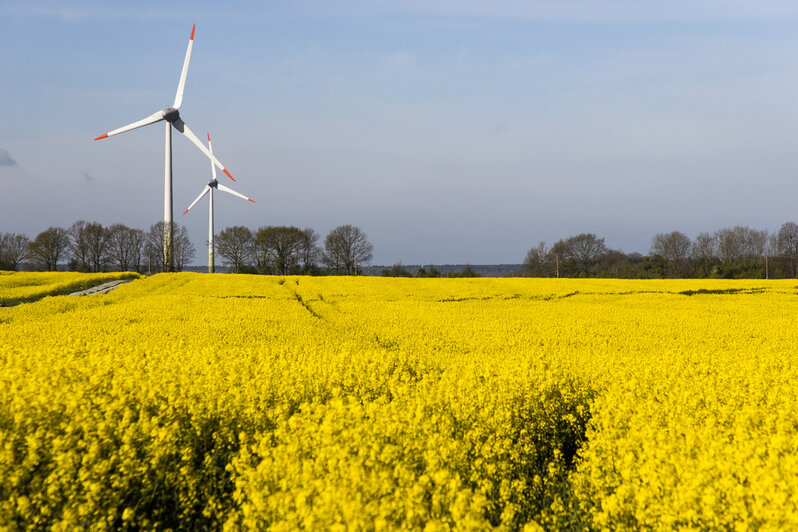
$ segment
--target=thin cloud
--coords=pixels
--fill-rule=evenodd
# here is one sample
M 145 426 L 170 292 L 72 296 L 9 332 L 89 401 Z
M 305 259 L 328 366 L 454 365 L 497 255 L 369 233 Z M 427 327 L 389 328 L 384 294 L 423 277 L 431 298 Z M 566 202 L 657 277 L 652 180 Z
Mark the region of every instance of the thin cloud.
M 390 61 L 391 63 L 397 66 L 403 66 L 408 65 L 413 63 L 413 59 L 411 55 L 405 52 L 396 52 L 390 55 Z
M 83 175 L 84 180 L 88 182 L 94 182 L 94 178 L 87 172 L 84 172 Z
M 7 150 L 0 148 L 0 166 L 16 166 L 17 162 L 12 158 Z
M 359 0 L 353 0 L 352 5 L 396 13 L 412 13 L 428 16 L 523 20 L 592 22 L 672 22 L 701 20 L 705 21 L 767 19 L 794 19 L 798 17 L 798 4 L 785 0 L 679 0 L 656 3 L 633 0 L 608 0 L 602 3 L 591 0 L 499 0 L 491 2 L 472 0 L 390 0 L 381 4 L 376 8 Z

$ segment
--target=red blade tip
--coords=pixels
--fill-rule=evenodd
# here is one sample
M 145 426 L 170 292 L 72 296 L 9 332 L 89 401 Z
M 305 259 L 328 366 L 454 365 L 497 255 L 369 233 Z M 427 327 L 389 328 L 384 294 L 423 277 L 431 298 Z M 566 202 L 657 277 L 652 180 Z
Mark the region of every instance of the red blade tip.
M 193 41 L 195 32 L 196 24 L 193 25 L 191 36 L 190 39 L 191 41 L 192 39 Z
M 255 200 L 254 200 L 250 198 L 248 198 L 248 201 L 255 203 L 256 203 Z
M 209 143 L 210 141 L 210 136 L 208 131 L 207 136 Z
M 189 210 L 190 209 L 186 209 L 183 213 L 184 216 Z
M 223 171 L 231 180 L 236 181 L 232 176 L 227 169 L 223 169 Z
M 108 136 L 107 132 L 106 134 L 104 134 L 95 138 L 94 141 L 98 140 L 109 137 Z

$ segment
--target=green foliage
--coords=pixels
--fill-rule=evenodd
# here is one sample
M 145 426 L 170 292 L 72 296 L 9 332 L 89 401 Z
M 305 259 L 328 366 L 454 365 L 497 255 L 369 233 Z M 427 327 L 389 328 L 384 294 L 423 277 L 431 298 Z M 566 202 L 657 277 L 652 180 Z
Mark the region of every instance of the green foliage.
M 429 266 L 428 270 L 422 266 L 417 270 L 416 277 L 422 278 L 427 277 L 432 278 L 436 278 L 441 276 L 441 272 L 433 266 Z
M 405 268 L 401 263 L 398 263 L 393 265 L 392 269 L 385 269 L 381 272 L 381 276 L 386 277 L 413 277 L 412 273 Z
M 644 257 L 639 269 L 640 273 L 640 278 L 645 279 L 657 279 L 666 277 L 668 265 L 666 260 L 661 255 L 650 255 L 645 257 Z
M 730 263 L 719 263 L 711 268 L 711 277 L 719 279 L 759 279 L 764 278 L 764 268 L 760 266 L 754 261 L 741 261 Z
M 467 264 L 463 270 L 446 274 L 445 277 L 458 278 L 469 278 L 482 277 L 482 275 L 475 271 L 473 269 L 470 264 Z

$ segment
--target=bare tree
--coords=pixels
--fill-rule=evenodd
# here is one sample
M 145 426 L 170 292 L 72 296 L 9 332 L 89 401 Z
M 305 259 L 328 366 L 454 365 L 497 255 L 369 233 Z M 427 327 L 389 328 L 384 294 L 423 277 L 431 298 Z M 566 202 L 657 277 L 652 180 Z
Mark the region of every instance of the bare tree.
M 30 256 L 42 266 L 49 271 L 57 271 L 59 261 L 65 253 L 69 244 L 69 239 L 65 230 L 59 227 L 51 227 L 41 233 L 39 233 L 30 246 Z
M 89 224 L 86 220 L 78 220 L 71 225 L 67 230 L 69 241 L 69 252 L 71 259 L 71 268 L 78 271 L 87 272 L 91 270 L 90 265 L 88 236 L 86 229 Z
M 324 261 L 333 271 L 350 275 L 357 274 L 358 267 L 368 264 L 371 260 L 373 255 L 373 246 L 369 242 L 365 233 L 358 227 L 346 224 L 336 227 L 327 236 L 325 240 L 325 246 Z
M 308 227 L 302 230 L 303 236 L 300 246 L 299 254 L 302 261 L 302 271 L 305 273 L 309 273 L 316 269 L 316 265 L 321 252 L 318 245 L 321 236 L 311 228 Z
M 173 223 L 174 232 L 173 237 L 173 251 L 174 255 L 175 271 L 179 272 L 183 270 L 196 255 L 196 249 L 189 237 L 186 227 L 175 223 Z
M 11 233 L 4 233 L 0 238 L 0 268 L 7 267 L 12 270 L 15 271 L 19 265 L 28 255 L 30 243 L 30 239 L 26 235 Z
M 583 233 L 567 239 L 566 243 L 571 257 L 576 263 L 582 276 L 586 276 L 591 265 L 603 254 L 607 251 L 604 238 L 600 238 L 592 233 Z
M 281 275 L 294 274 L 299 272 L 300 253 L 305 236 L 303 231 L 293 226 L 268 226 L 259 228 L 255 235 L 255 246 L 260 272 L 265 273 L 273 273 Z
M 536 248 L 534 247 L 529 250 L 526 255 L 523 262 L 523 270 L 525 275 L 535 277 L 542 277 L 547 276 L 549 259 L 549 253 L 545 242 L 541 241 Z
M 149 231 L 145 234 L 144 255 L 146 259 L 148 273 L 164 271 L 164 222 L 158 222 L 155 224 L 151 225 Z
M 148 271 L 164 271 L 165 258 L 164 254 L 165 222 L 158 222 L 151 226 L 149 231 L 146 236 L 144 248 L 144 252 L 148 265 Z M 188 233 L 186 228 L 176 223 L 172 223 L 172 232 L 173 256 L 175 271 L 181 271 L 187 266 L 189 261 L 196 255 L 196 250 L 189 238 Z
M 743 242 L 743 258 L 746 260 L 752 260 L 757 261 L 762 258 L 765 253 L 767 246 L 768 234 L 768 230 L 756 230 L 745 227 Z
M 652 239 L 651 252 L 664 258 L 668 263 L 670 269 L 674 277 L 678 277 L 684 273 L 684 265 L 689 255 L 692 243 L 688 237 L 682 233 L 674 230 L 673 232 L 656 234 Z
M 771 259 L 778 258 L 778 235 L 775 233 L 770 233 L 767 239 L 767 243 L 765 247 L 764 257 L 765 275 L 765 279 L 770 279 L 774 270 L 774 266 L 778 266 L 778 260 L 774 261 Z
M 796 271 L 796 263 L 798 260 L 798 225 L 792 222 L 787 222 L 782 225 L 777 234 L 776 241 L 776 248 L 779 254 L 790 260 L 790 276 L 795 278 L 798 274 Z
M 739 259 L 742 254 L 742 243 L 737 233 L 732 228 L 726 228 L 716 231 L 715 236 L 717 244 L 717 248 L 718 256 L 723 263 L 730 263 Z
M 715 236 L 707 232 L 703 232 L 698 235 L 693 243 L 691 253 L 692 257 L 697 260 L 700 259 L 713 259 L 717 257 L 717 240 Z
M 717 245 L 718 254 L 721 260 L 725 263 L 730 263 L 738 261 L 751 261 L 759 259 L 763 255 L 767 240 L 767 230 L 760 231 L 744 226 L 736 226 L 732 228 L 725 228 L 718 230 L 715 234 Z
M 697 236 L 692 245 L 691 254 L 694 264 L 694 268 L 700 275 L 705 277 L 710 274 L 711 269 L 717 260 L 717 240 L 715 236 L 704 231 Z
M 0 270 L 10 269 L 10 267 L 6 260 L 6 251 L 7 241 L 11 233 L 0 233 Z
M 222 258 L 223 263 L 231 269 L 233 273 L 241 273 L 242 269 L 250 264 L 253 257 L 254 247 L 254 237 L 251 231 L 247 227 L 241 226 L 227 227 L 217 235 L 214 240 L 216 251 Z
M 143 272 L 143 257 L 146 240 L 146 235 L 141 229 L 131 229 L 131 238 L 132 252 L 131 263 L 133 271 L 139 272 Z
M 555 277 L 559 278 L 560 277 L 566 275 L 566 262 L 569 261 L 574 262 L 570 258 L 571 254 L 568 242 L 561 239 L 554 243 L 549 251 L 549 258 L 553 264 Z
M 108 251 L 109 253 L 109 234 L 106 228 L 99 223 L 93 222 L 86 225 L 84 229 L 84 235 L 88 251 L 89 265 L 92 272 L 102 272 L 109 260 Z
M 143 240 L 143 234 L 140 230 L 131 228 L 123 224 L 114 224 L 108 228 L 108 247 L 110 259 L 120 271 L 127 271 L 131 269 L 136 269 L 136 258 L 141 256 L 141 248 Z

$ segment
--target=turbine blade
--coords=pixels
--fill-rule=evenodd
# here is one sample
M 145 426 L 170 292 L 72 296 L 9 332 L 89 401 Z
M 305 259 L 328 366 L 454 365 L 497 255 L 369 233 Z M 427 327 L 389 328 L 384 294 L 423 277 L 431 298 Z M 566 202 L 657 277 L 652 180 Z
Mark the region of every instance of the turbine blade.
M 183 215 L 185 215 L 196 203 L 210 191 L 210 186 L 206 185 L 202 192 L 189 206 L 184 212 Z
M 138 121 L 106 133 L 93 139 L 98 140 L 122 133 L 134 129 L 141 127 L 163 120 L 163 111 L 159 111 L 154 113 L 148 117 Z
M 255 203 L 255 200 L 254 200 L 235 191 L 231 189 L 230 188 L 220 184 L 216 184 L 218 189 L 239 197 L 241 198 L 249 201 Z
M 213 180 L 217 179 L 216 167 L 212 159 L 211 161 L 212 175 Z M 208 149 L 212 156 L 212 154 L 213 154 L 211 142 L 209 133 L 207 133 L 208 141 Z
M 192 142 L 219 168 L 232 180 L 235 181 L 235 180 L 230 173 L 208 149 L 185 123 L 182 119 L 179 118 L 172 123 L 174 127 Z
M 194 39 L 195 27 L 197 26 L 194 24 L 190 38 L 178 86 L 173 107 L 178 110 L 182 103 L 185 85 Z

